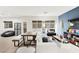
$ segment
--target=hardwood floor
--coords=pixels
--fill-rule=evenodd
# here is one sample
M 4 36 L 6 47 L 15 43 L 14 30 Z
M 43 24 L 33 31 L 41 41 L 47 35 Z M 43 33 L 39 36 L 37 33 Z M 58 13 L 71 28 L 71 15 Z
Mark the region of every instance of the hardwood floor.
M 17 48 L 18 47 L 14 47 L 14 45 L 12 41 L 14 37 L 0 37 L 0 53 L 15 53 L 15 52 Z
M 16 51 L 19 47 L 14 47 L 14 43 L 11 41 L 15 38 L 13 37 L 0 37 L 0 53 L 15 53 Z M 32 47 L 36 47 L 34 44 Z M 25 47 L 27 47 L 31 46 L 29 45 L 27 46 Z M 23 46 L 22 44 L 21 48 Z

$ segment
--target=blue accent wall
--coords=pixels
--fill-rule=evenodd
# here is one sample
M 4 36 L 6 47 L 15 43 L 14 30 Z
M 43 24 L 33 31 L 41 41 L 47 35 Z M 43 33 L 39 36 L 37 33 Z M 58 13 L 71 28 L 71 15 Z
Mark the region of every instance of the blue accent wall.
M 77 18 L 79 18 L 79 7 L 77 7 L 73 9 L 59 16 L 59 19 L 69 20 Z
M 63 20 L 64 27 L 65 28 L 61 29 L 62 34 L 64 32 L 62 31 L 67 31 L 67 30 L 69 26 L 68 20 L 73 20 L 71 19 L 79 18 L 79 7 L 77 7 L 73 9 L 59 16 L 58 17 L 58 18 L 61 22 Z

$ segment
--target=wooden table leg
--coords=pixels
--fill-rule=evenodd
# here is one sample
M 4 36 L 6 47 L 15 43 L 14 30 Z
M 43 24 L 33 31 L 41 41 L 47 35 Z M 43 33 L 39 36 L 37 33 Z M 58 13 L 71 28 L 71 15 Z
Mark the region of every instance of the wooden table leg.
M 25 47 L 25 39 L 23 35 L 23 43 Z
M 14 42 L 14 46 L 17 47 L 19 47 L 19 40 L 11 40 Z M 16 44 L 17 41 L 17 46 Z

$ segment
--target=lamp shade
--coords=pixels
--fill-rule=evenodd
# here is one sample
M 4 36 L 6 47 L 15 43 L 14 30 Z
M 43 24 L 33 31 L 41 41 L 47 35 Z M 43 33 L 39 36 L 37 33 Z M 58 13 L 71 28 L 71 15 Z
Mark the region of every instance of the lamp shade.
M 70 26 L 73 26 L 75 24 L 71 23 L 70 22 Z

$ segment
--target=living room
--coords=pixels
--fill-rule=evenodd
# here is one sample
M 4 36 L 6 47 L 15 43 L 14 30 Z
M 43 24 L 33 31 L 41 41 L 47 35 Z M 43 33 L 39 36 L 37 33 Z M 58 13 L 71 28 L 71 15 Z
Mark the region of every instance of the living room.
M 34 49 L 34 51 L 33 52 L 35 52 L 35 53 L 54 53 L 54 52 L 57 53 L 58 51 L 59 53 L 64 53 L 64 52 L 66 53 L 66 52 L 69 53 L 69 52 L 79 52 L 78 50 L 78 47 L 75 46 L 76 46 L 69 43 L 69 44 L 64 45 L 61 43 L 58 42 L 58 41 L 63 41 L 62 36 L 64 36 L 64 32 L 67 32 L 67 31 L 70 26 L 70 25 L 69 25 L 71 22 L 68 21 L 75 18 L 77 18 L 78 15 L 74 16 L 75 13 L 79 14 L 77 11 L 73 12 L 73 10 L 78 10 L 79 8 L 77 6 L 51 6 L 51 7 L 47 7 L 47 6 L 40 6 L 40 7 L 37 7 L 37 6 L 30 6 L 30 7 L 26 7 L 26 6 L 23 7 L 21 6 L 21 7 L 20 6 L 18 7 L 16 6 L 16 7 L 7 6 L 6 7 L 4 6 L 4 7 L 0 7 L 0 14 L 2 15 L 0 16 L 0 34 L 2 37 L 0 37 L 1 41 L 0 41 L 1 43 L 0 43 L 0 52 L 2 52 L 2 53 L 8 53 L 9 52 L 9 53 L 13 53 L 18 51 L 22 53 L 22 50 L 23 52 L 26 52 L 30 50 L 32 51 L 33 49 L 31 48 L 29 49 L 29 48 L 27 48 L 27 46 L 26 47 L 24 43 L 25 42 L 25 39 L 22 38 L 22 41 L 24 45 L 21 46 L 20 44 L 18 45 L 15 44 L 15 41 L 18 44 L 18 42 L 19 40 L 16 39 L 20 39 L 20 37 L 24 37 L 25 36 L 25 33 L 28 33 L 29 34 L 29 33 L 32 33 L 33 32 L 37 34 L 37 36 L 36 36 L 36 40 L 38 40 L 36 41 L 37 43 L 36 44 L 37 46 L 33 46 L 35 48 L 36 47 L 36 50 Z M 53 35 L 53 33 L 51 37 L 47 37 L 52 40 L 49 40 L 50 42 L 49 43 L 47 43 L 46 42 L 43 44 L 41 40 L 41 36 L 43 36 L 46 37 L 47 32 L 53 32 L 56 33 L 57 36 L 59 36 L 59 37 L 54 36 L 53 38 L 57 38 L 55 39 L 55 42 L 53 42 L 53 40 L 51 38 L 52 38 Z M 7 35 L 5 33 L 11 32 L 11 33 L 14 33 L 15 32 L 15 35 Z M 72 51 L 70 50 L 72 46 L 73 47 L 73 50 Z M 70 47 L 68 49 L 65 46 Z M 42 35 L 41 33 L 45 34 L 45 35 Z M 30 36 L 35 36 L 30 34 Z M 47 40 L 47 38 L 43 38 Z M 76 49 L 76 51 L 74 51 L 74 49 Z M 65 43 L 68 43 L 65 41 Z M 20 48 L 21 50 L 18 49 Z M 40 43 L 39 41 L 41 41 Z M 16 48 L 15 46 L 17 46 Z M 23 47 L 22 49 L 21 47 Z M 54 48 L 54 50 L 52 50 Z M 72 16 L 71 13 L 72 13 Z M 29 42 L 26 43 L 28 45 L 27 43 Z M 48 49 L 48 50 L 45 50 Z M 72 18 L 72 17 L 74 17 Z M 40 32 L 42 32 L 40 33 Z M 9 36 L 7 37 L 7 36 Z M 40 38 L 38 39 L 38 38 Z M 51 42 L 52 41 L 52 43 Z M 52 44 L 54 44 L 52 45 Z M 56 45 L 56 44 L 58 44 Z M 19 46 L 20 45 L 20 47 Z M 60 45 L 62 45 L 60 46 Z M 7 46 L 9 46 L 7 47 Z M 54 47 L 54 46 L 56 46 Z M 50 47 L 48 48 L 48 47 Z M 60 48 L 60 47 L 62 47 Z M 2 49 L 2 48 L 4 48 Z M 45 33 L 46 33 L 46 34 Z M 10 37 L 11 36 L 11 37 Z M 46 47 L 45 47 L 46 46 Z M 66 48 L 66 49 L 65 49 Z M 32 49 L 32 50 L 31 50 Z M 67 49 L 67 50 L 66 49 Z M 69 49 L 69 50 L 68 49 Z M 68 51 L 67 51 L 68 50 Z

